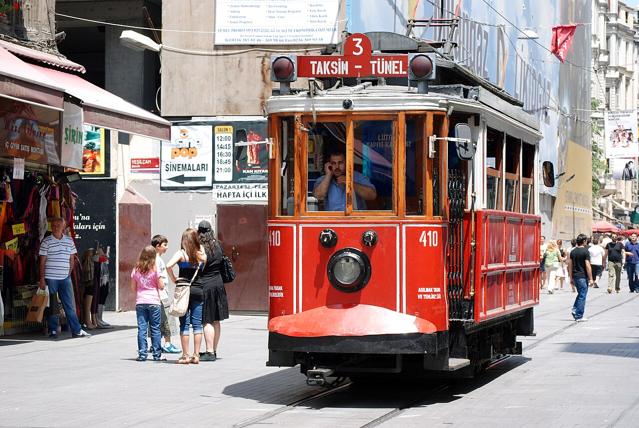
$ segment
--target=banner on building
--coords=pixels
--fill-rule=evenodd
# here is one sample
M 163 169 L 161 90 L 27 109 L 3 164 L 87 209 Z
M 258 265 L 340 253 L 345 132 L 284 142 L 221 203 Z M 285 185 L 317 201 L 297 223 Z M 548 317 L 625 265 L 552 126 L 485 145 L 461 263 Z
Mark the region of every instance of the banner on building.
M 83 121 L 83 108 L 66 100 L 64 103 L 64 110 L 62 122 L 61 165 L 66 167 L 83 170 L 83 142 L 84 138 Z
M 617 158 L 613 159 L 610 159 L 609 169 L 612 173 L 613 179 L 618 180 L 622 180 L 626 181 L 633 180 L 637 178 L 637 160 L 629 158 Z
M 0 156 L 22 158 L 28 161 L 43 164 L 60 165 L 56 140 L 56 132 L 60 117 L 60 112 L 18 102 L 0 97 Z
M 103 128 L 96 127 L 91 125 L 83 125 L 84 131 L 82 157 L 82 167 L 81 174 L 89 176 L 103 177 L 108 175 L 108 169 L 106 164 L 108 159 L 107 152 L 108 148 L 107 139 L 107 131 Z
M 213 157 L 212 153 L 213 139 L 211 125 L 179 125 L 171 127 L 171 141 L 161 141 L 161 167 L 160 174 L 161 182 L 160 186 L 162 190 L 196 189 L 211 188 L 213 179 L 212 170 Z
M 610 159 L 615 158 L 633 158 L 639 156 L 639 142 L 637 134 L 637 110 L 627 110 L 625 111 L 610 111 L 605 113 L 605 149 L 606 157 Z
M 339 42 L 339 0 L 310 1 L 306 0 L 281 0 L 275 1 L 253 0 L 217 0 L 215 6 L 215 45 L 280 45 L 284 44 L 299 45 L 309 45 L 314 44 L 325 45 Z

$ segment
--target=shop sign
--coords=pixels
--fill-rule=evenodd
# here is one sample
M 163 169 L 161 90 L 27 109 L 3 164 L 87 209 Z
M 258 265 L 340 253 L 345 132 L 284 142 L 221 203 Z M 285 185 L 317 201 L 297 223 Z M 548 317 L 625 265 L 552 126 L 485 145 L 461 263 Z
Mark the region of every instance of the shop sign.
M 6 119 L 3 127 L 4 131 L 4 137 L 0 143 L 0 153 L 4 156 L 22 158 L 28 161 L 44 164 L 59 164 L 59 160 L 55 146 L 55 128 L 41 124 L 36 120 L 23 117 L 18 117 L 11 119 Z
M 171 141 L 161 141 L 161 155 L 160 184 L 161 190 L 170 190 L 204 188 L 211 188 L 213 179 L 212 169 L 213 155 L 212 151 L 213 141 L 213 133 L 212 126 L 185 125 L 171 126 Z
M 339 0 L 310 1 L 306 0 L 281 0 L 277 1 L 251 0 L 218 0 L 215 4 L 215 45 L 273 45 L 290 44 L 295 45 L 326 44 L 337 43 L 339 34 Z
M 82 170 L 83 166 L 83 143 L 84 139 L 83 118 L 83 109 L 79 106 L 65 100 L 64 105 L 64 111 L 62 121 L 63 130 L 62 131 L 61 158 L 61 165 L 71 168 Z
M 160 167 L 160 160 L 157 156 L 152 158 L 131 158 L 130 162 L 132 172 L 157 172 Z
M 353 34 L 344 41 L 344 54 L 340 56 L 298 56 L 298 77 L 363 77 L 367 76 L 388 77 L 406 77 L 408 73 L 408 55 L 372 55 L 370 39 L 363 34 Z
M 213 186 L 213 196 L 215 200 L 222 201 L 235 201 L 258 202 L 264 202 L 268 200 L 268 185 L 265 183 L 248 183 L 244 184 L 240 183 L 233 183 L 225 184 L 215 183 Z

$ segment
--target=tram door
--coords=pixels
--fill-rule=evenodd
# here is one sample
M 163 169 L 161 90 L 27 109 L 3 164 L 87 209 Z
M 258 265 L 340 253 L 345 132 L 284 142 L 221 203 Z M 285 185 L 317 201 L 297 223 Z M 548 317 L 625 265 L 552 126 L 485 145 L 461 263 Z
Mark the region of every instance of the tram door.
M 217 215 L 218 237 L 222 243 L 225 254 L 231 258 L 237 275 L 235 280 L 226 286 L 230 310 L 263 311 L 268 311 L 267 258 L 268 247 L 267 234 L 267 205 L 217 205 Z

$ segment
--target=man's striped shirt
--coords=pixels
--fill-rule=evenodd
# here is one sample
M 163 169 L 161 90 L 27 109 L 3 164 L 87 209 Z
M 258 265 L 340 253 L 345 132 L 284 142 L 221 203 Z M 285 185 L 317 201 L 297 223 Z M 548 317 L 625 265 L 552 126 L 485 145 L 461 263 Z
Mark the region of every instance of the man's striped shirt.
M 73 240 L 68 236 L 64 235 L 60 240 L 56 239 L 52 234 L 43 239 L 39 252 L 39 256 L 46 256 L 45 269 L 45 279 L 63 280 L 69 276 L 70 264 L 70 256 L 77 253 Z

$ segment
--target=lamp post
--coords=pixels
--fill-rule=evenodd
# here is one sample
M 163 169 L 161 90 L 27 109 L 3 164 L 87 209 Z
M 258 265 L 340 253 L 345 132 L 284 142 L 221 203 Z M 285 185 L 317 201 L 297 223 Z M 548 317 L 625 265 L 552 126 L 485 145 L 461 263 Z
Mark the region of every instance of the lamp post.
M 150 50 L 156 52 L 160 52 L 162 45 L 155 42 L 150 38 L 134 31 L 130 30 L 124 30 L 121 34 L 120 38 L 120 42 L 122 45 L 134 50 L 139 51 Z
M 572 209 L 572 239 L 574 239 L 576 235 L 575 234 L 575 206 L 576 198 L 573 191 L 572 197 L 571 195 Z M 565 180 L 564 184 L 566 184 L 570 182 L 575 178 L 576 174 L 574 174 Z

